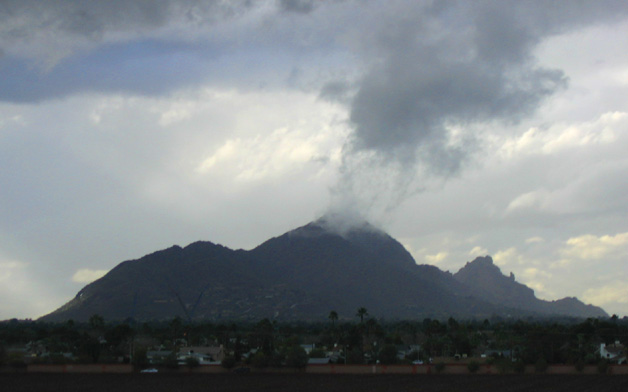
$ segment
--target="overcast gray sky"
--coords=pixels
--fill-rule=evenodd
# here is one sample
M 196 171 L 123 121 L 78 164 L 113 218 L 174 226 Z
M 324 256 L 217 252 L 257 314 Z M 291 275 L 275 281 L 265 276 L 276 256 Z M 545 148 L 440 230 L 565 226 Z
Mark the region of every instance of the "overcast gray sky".
M 56 1 L 0 0 L 0 319 L 38 317 L 69 301 L 82 287 L 123 261 L 174 245 L 206 240 L 245 250 L 334 210 L 365 217 L 401 241 L 417 260 L 454 272 L 478 255 L 491 254 L 504 273 L 512 272 L 543 300 L 574 296 L 621 316 L 628 315 L 628 9 L 626 1 L 306 1 Z

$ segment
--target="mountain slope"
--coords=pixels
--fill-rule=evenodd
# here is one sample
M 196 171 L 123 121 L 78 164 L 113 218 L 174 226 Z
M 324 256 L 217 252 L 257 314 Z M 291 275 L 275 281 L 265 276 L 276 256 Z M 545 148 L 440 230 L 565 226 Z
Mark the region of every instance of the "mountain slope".
M 489 317 L 496 314 L 565 314 L 586 317 L 604 313 L 600 308 L 587 307 L 575 299 L 549 302 L 536 299 L 532 290 L 504 276 L 489 258 L 469 263 L 454 276 L 433 266 L 418 265 L 402 245 L 387 234 L 364 222 L 339 231 L 324 218 L 267 241 L 250 251 L 234 250 L 208 242 L 196 242 L 183 248 L 176 246 L 133 260 L 121 263 L 100 279 L 84 287 L 70 302 L 42 319 L 51 321 L 84 320 L 97 313 L 108 319 L 133 318 L 139 320 L 167 319 L 177 316 L 188 319 L 234 320 L 256 320 L 266 317 L 288 320 L 322 320 L 333 308 L 342 316 L 352 318 L 357 307 L 365 307 L 377 317 L 414 319 L 428 317 Z

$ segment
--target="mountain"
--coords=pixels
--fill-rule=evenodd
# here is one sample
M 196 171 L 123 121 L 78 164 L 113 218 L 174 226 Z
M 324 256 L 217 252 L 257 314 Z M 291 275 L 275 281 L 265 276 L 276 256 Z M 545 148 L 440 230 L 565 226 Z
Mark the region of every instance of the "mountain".
M 515 276 L 511 273 L 509 277 L 505 276 L 495 264 L 490 256 L 479 257 L 468 263 L 455 274 L 453 275 L 456 280 L 467 286 L 473 295 L 490 303 L 544 315 L 555 315 L 579 317 L 607 317 L 608 315 L 603 309 L 590 305 L 586 305 L 576 298 L 566 298 L 555 301 L 545 301 L 536 298 L 533 290 L 526 286 L 515 281 Z
M 513 314 L 545 315 L 556 314 L 584 317 L 606 314 L 601 309 L 585 305 L 572 298 L 552 303 L 536 299 L 532 290 L 502 275 L 490 258 L 476 259 L 454 275 L 429 265 L 417 265 L 412 257 L 400 243 L 384 232 L 365 222 L 355 223 L 342 229 L 331 218 L 326 217 L 269 240 L 250 251 L 234 250 L 209 242 L 195 242 L 183 248 L 176 246 L 147 255 L 139 259 L 122 262 L 102 278 L 86 286 L 69 302 L 41 319 L 49 321 L 85 320 L 95 313 L 109 319 L 159 320 L 178 316 L 188 319 L 233 320 L 256 320 L 265 317 L 287 320 L 322 320 L 333 310 L 351 319 L 358 307 L 366 307 L 370 314 L 380 317 L 414 319 L 427 317 L 442 318 L 453 316 L 469 318 Z

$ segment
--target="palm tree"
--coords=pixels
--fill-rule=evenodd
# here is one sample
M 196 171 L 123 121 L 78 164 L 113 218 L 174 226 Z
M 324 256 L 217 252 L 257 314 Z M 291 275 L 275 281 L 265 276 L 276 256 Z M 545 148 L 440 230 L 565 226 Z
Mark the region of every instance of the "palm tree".
M 360 323 L 363 323 L 363 320 L 365 316 L 368 316 L 368 312 L 366 308 L 362 307 L 359 307 L 356 314 L 359 318 L 360 316 Z
M 338 314 L 336 311 L 332 310 L 329 314 L 328 318 L 332 321 L 332 327 L 335 328 L 335 321 L 339 320 L 338 319 Z

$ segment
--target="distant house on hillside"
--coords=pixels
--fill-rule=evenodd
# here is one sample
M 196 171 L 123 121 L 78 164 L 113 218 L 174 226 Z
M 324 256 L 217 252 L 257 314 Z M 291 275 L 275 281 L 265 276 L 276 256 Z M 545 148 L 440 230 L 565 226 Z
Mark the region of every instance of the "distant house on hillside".
M 613 344 L 606 345 L 605 343 L 601 343 L 599 353 L 600 351 L 600 357 L 619 364 L 626 363 L 626 350 L 625 346 L 618 341 Z

